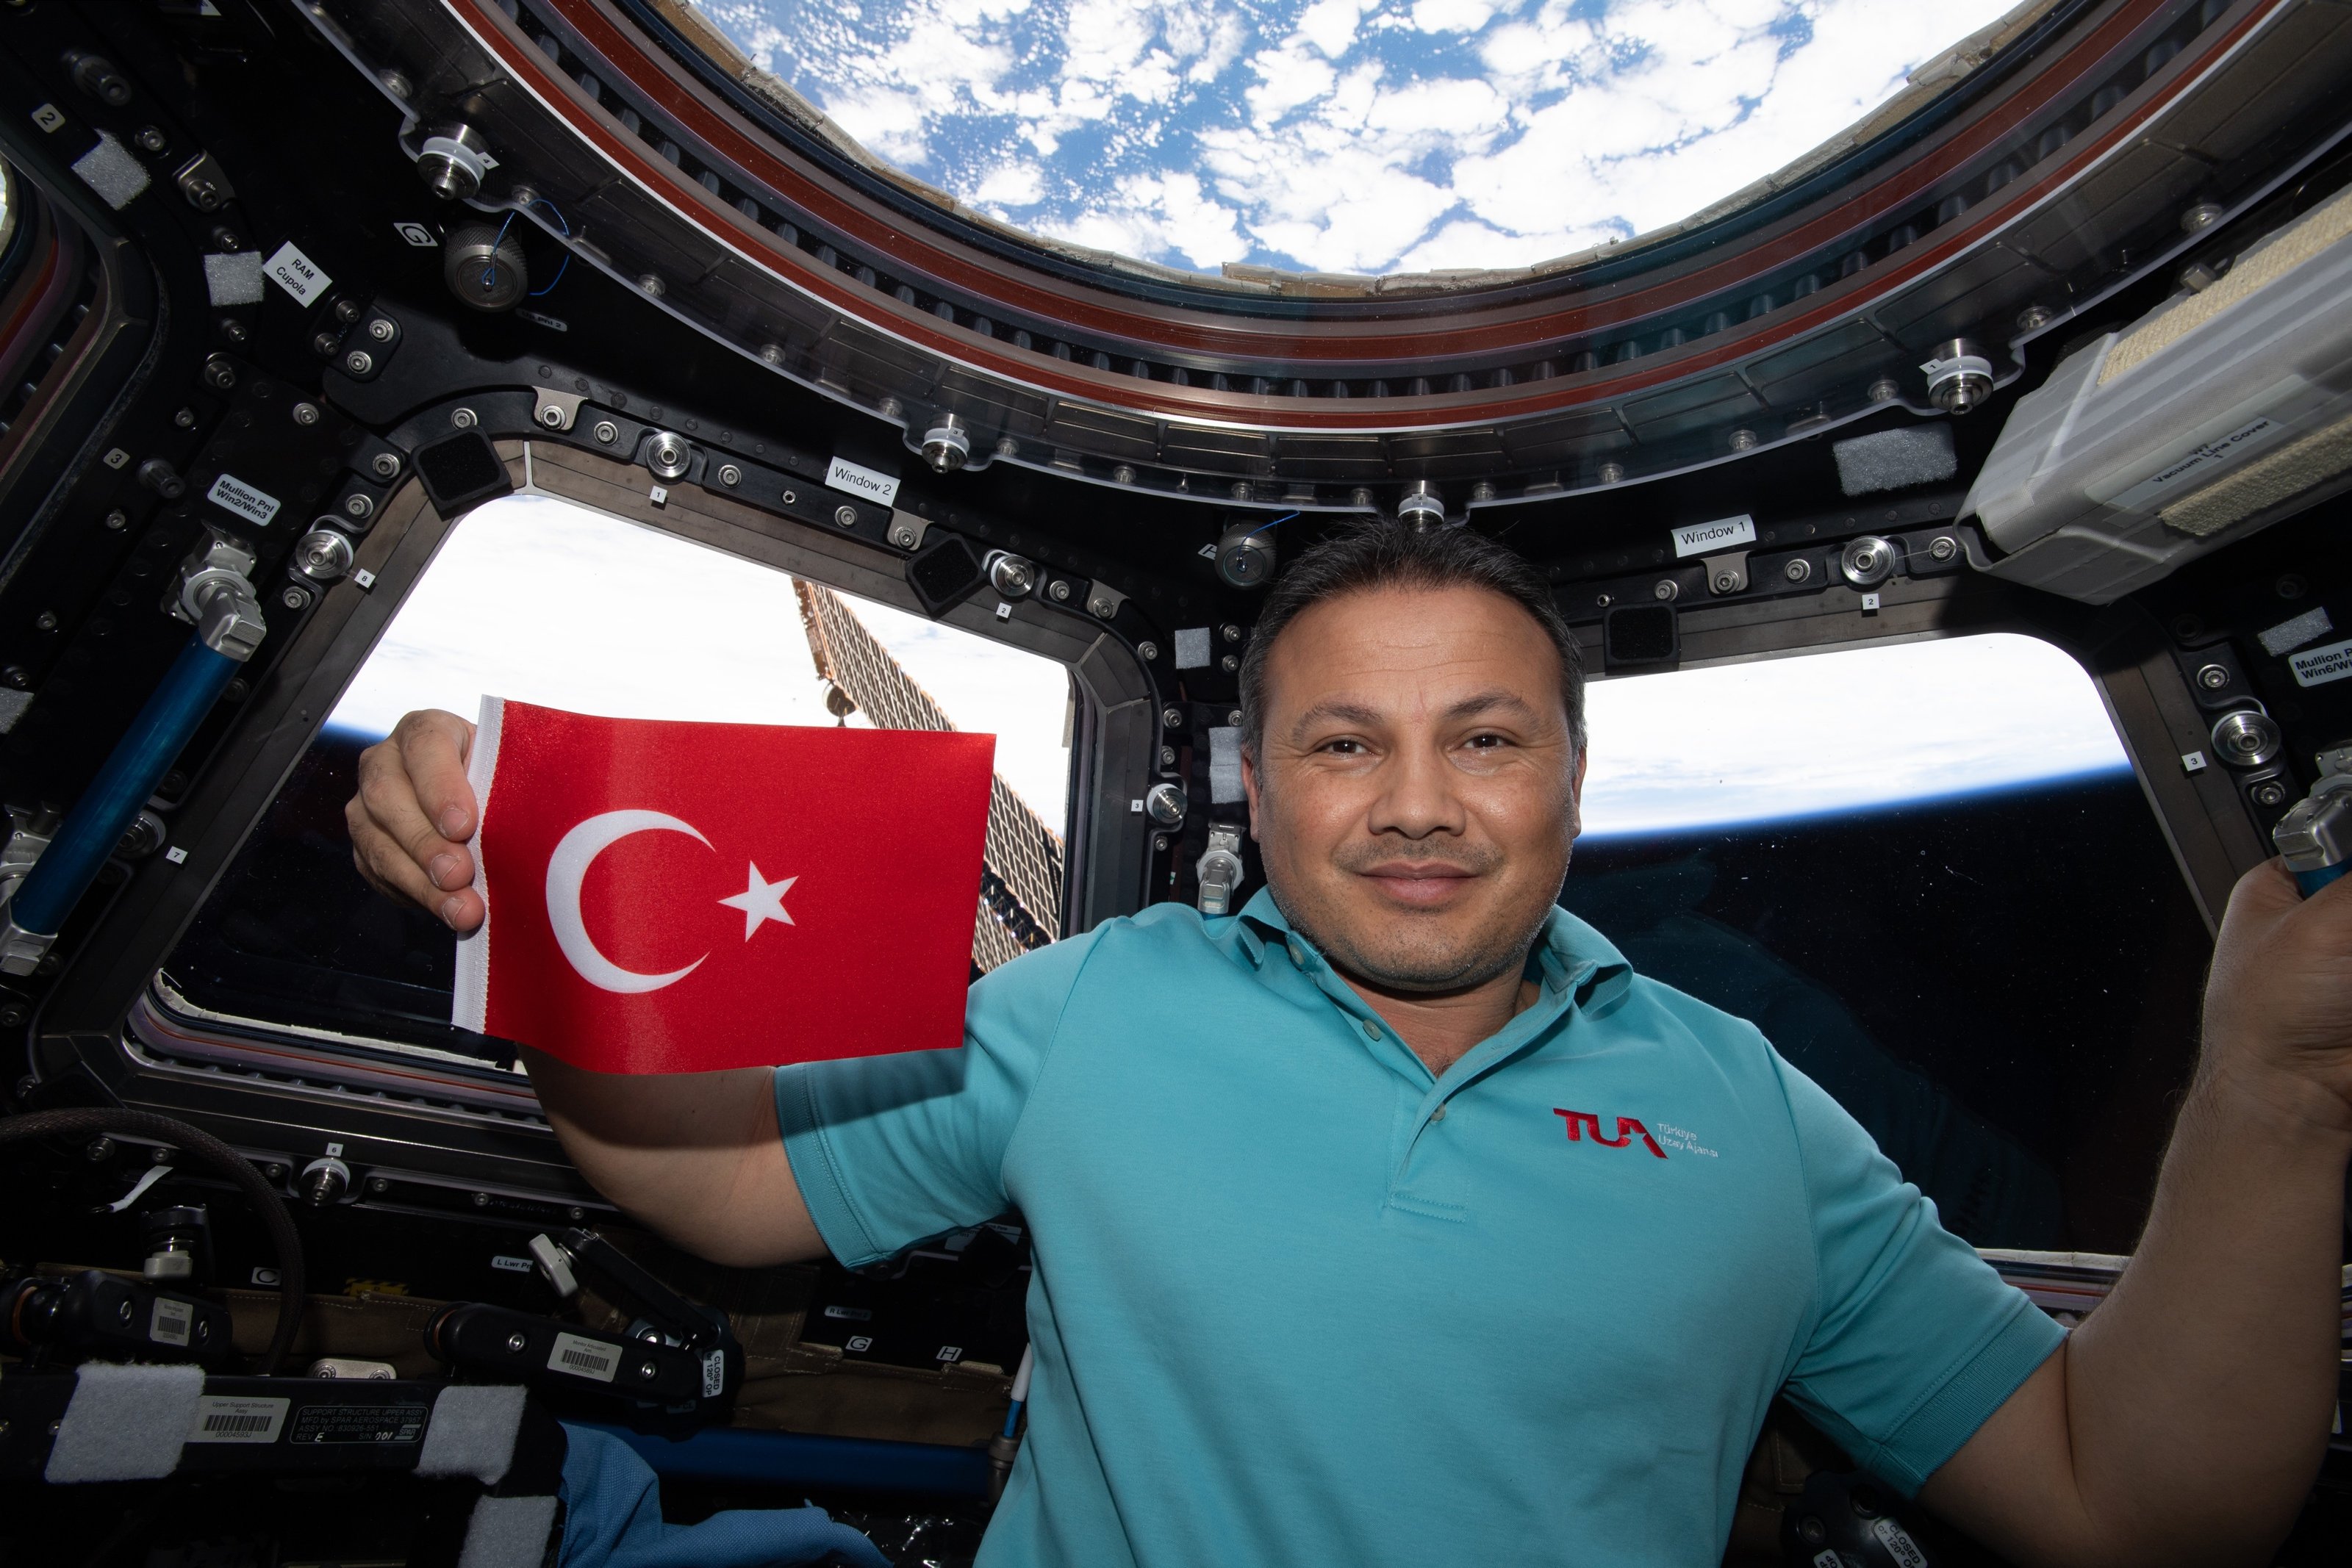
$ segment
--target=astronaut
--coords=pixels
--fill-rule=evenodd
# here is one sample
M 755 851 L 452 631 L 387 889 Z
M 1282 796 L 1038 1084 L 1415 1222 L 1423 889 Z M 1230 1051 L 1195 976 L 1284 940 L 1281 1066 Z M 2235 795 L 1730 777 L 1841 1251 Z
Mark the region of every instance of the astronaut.
M 1305 552 L 1269 592 L 1242 672 L 1245 786 L 1267 885 L 1228 918 L 1161 904 L 1015 960 L 973 987 L 961 1050 L 665 1078 L 604 1078 L 526 1051 L 528 1071 L 569 1155 L 614 1203 L 679 1244 L 724 1264 L 755 1267 L 830 1252 L 852 1267 L 1017 1206 L 1035 1238 L 1030 1435 L 980 1557 L 989 1566 L 1717 1561 L 1742 1468 L 1772 1397 L 1784 1393 L 1874 1473 L 2019 1561 L 2086 1565 L 2261 1561 L 2291 1522 L 2324 1453 L 2335 1394 L 2344 1174 L 2352 1151 L 2352 893 L 2332 886 L 2306 902 L 2275 862 L 2241 879 L 2222 926 L 2205 1004 L 2205 1043 L 2137 1257 L 2110 1299 L 2069 1334 L 1954 1239 L 1856 1123 L 1747 1023 L 1635 973 L 1604 936 L 1556 905 L 1575 842 L 1586 760 L 1579 653 L 1538 573 L 1475 532 L 1365 524 Z M 477 929 L 465 721 L 421 712 L 366 754 L 349 818 L 358 865 L 376 886 Z

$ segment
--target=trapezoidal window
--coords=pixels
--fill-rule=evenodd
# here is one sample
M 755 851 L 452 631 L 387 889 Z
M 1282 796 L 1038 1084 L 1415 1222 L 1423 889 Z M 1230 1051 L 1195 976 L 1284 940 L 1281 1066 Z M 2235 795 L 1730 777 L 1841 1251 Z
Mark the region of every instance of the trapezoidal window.
M 485 694 L 614 716 L 799 725 L 961 728 L 995 734 L 997 775 L 972 953 L 979 971 L 1058 935 L 1068 750 L 1069 675 L 1060 664 L 558 499 L 520 495 L 482 506 L 456 527 L 169 959 L 131 1021 L 136 1047 L 169 1060 L 492 1110 L 528 1111 L 532 1103 L 505 1044 L 450 1026 L 455 938 L 432 915 L 375 894 L 355 872 L 343 817 L 361 754 L 413 708 L 441 707 L 471 718 Z
M 2001 633 L 1855 649 L 1595 683 L 1583 835 L 1560 902 L 1614 941 L 1638 970 L 1755 1023 L 1787 1059 L 1833 1094 L 1937 1206 L 1945 1225 L 1978 1247 L 2127 1252 L 2143 1223 L 2176 1092 L 2192 1063 L 2200 988 L 2210 941 L 2090 678 L 2063 651 L 2034 638 Z M 1706 1129 L 1676 1130 L 1704 1149 Z

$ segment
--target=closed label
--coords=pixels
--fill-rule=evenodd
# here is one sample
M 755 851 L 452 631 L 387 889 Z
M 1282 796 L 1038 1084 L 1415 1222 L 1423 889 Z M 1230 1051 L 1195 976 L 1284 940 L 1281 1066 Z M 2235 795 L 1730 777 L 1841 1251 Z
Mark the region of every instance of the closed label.
M 309 307 L 331 286 L 331 278 L 289 241 L 282 245 L 264 264 L 268 276 L 300 304 Z
M 224 472 L 207 491 L 206 499 L 259 527 L 268 525 L 280 508 L 280 500 Z
M 184 1347 L 190 1343 L 195 1309 L 189 1303 L 160 1297 L 153 1304 L 148 1335 L 150 1342 Z
M 1927 1568 L 1927 1559 L 1906 1531 L 1894 1519 L 1882 1517 L 1873 1524 L 1873 1532 L 1886 1548 L 1893 1560 L 1903 1568 Z
M 898 478 L 861 466 L 836 456 L 832 459 L 824 481 L 827 486 L 887 506 L 893 502 L 899 484 Z
M 2305 688 L 2352 676 L 2352 639 L 2315 647 L 2292 655 L 2289 663 L 2297 684 Z
M 289 1442 L 294 1444 L 324 1445 L 345 1444 L 408 1444 L 421 1441 L 427 1417 L 427 1406 L 420 1402 L 383 1405 L 334 1404 L 308 1406 L 295 1416 Z
M 190 1443 L 272 1443 L 278 1437 L 291 1401 L 285 1397 L 260 1397 L 251 1398 L 206 1396 L 200 1397 L 186 1441 Z
M 568 1333 L 559 1333 L 555 1337 L 548 1365 L 549 1369 L 608 1384 L 614 1379 L 618 1363 L 618 1352 L 606 1344 Z
M 1675 528 L 1672 533 L 1677 559 L 1736 549 L 1755 544 L 1757 536 L 1751 516 L 1742 515 Z
M 716 1348 L 707 1352 L 702 1360 L 702 1394 L 705 1398 L 717 1398 L 724 1390 L 724 1352 Z

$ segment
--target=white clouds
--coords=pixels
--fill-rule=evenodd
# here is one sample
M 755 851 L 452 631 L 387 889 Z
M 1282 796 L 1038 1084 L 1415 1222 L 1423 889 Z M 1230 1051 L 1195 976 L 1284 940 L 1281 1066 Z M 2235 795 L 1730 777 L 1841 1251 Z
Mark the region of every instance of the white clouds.
M 870 147 L 922 177 L 1034 232 L 1204 269 L 1236 259 L 1346 272 L 1526 264 L 1676 221 L 1787 164 L 1885 101 L 1914 67 L 2007 10 L 2002 0 L 866 0 L 864 9 L 780 0 L 697 0 L 759 62 L 793 82 Z
M 2094 685 L 2071 658 L 2051 644 L 2020 635 L 2002 633 L 1836 652 L 1594 683 L 1588 694 L 1591 760 L 1583 815 L 1591 835 L 1669 831 L 1853 810 L 2125 768 L 2127 764 Z

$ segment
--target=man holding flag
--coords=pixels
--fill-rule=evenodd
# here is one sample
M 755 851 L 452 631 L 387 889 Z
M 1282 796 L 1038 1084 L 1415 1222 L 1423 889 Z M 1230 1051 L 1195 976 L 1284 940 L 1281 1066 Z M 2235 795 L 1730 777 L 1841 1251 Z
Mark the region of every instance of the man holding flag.
M 2275 862 L 2241 880 L 2223 925 L 2206 1003 L 2206 1041 L 2136 1260 L 2107 1301 L 2069 1336 L 1948 1234 L 1856 1124 L 1747 1024 L 1635 974 L 1601 935 L 1555 906 L 1576 835 L 1584 761 L 1579 655 L 1539 574 L 1479 535 L 1377 524 L 1343 532 L 1303 555 L 1269 593 L 1242 670 L 1245 782 L 1268 884 L 1232 918 L 1161 904 L 1006 964 L 971 989 L 961 1049 L 652 1077 L 594 1072 L 527 1051 L 532 1082 L 570 1155 L 603 1193 L 680 1246 L 748 1267 L 832 1253 L 853 1267 L 1018 1206 L 1035 1239 L 1030 1436 L 982 1552 L 982 1564 L 1713 1563 L 1722 1553 L 1741 1468 L 1772 1396 L 1784 1392 L 1867 1468 L 2019 1561 L 2083 1565 L 2268 1561 L 2316 1471 L 2335 1405 L 2344 1176 L 2352 1150 L 2352 893 L 2333 885 L 2305 902 Z M 449 714 L 415 714 L 365 756 L 350 820 L 362 872 L 466 933 L 478 928 L 470 727 Z M 892 931 L 875 928 L 835 980 L 849 1002 L 894 984 Z M 793 1016 L 753 1019 L 793 1058 Z

